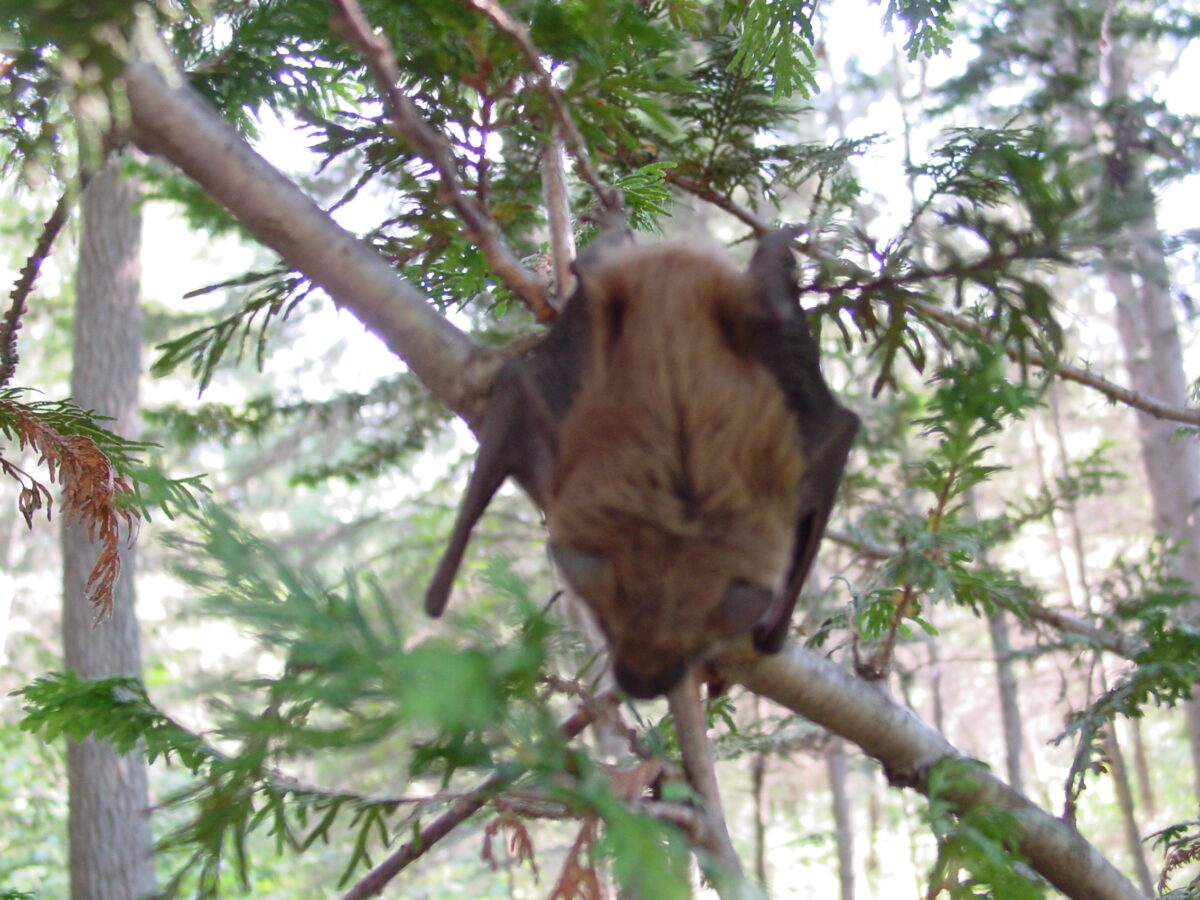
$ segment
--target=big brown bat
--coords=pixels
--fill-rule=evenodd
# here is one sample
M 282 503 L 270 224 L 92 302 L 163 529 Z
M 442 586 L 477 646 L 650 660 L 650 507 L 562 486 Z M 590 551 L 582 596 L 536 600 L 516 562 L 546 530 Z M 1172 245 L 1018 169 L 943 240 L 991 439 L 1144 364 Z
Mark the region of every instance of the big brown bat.
M 751 632 L 760 652 L 775 652 L 782 646 L 796 601 L 819 546 L 859 418 L 838 404 L 820 373 L 817 348 L 798 300 L 790 228 L 765 234 L 746 272 L 739 271 L 722 248 L 702 242 L 671 242 L 641 247 L 610 233 L 576 261 L 577 290 L 539 348 L 501 371 L 488 406 L 479 454 L 453 534 L 425 602 L 432 615 L 441 613 L 472 527 L 505 476 L 514 475 L 546 511 L 552 554 L 570 585 L 591 609 L 608 641 L 618 684 L 634 697 L 653 697 L 673 688 L 689 664 L 722 640 Z

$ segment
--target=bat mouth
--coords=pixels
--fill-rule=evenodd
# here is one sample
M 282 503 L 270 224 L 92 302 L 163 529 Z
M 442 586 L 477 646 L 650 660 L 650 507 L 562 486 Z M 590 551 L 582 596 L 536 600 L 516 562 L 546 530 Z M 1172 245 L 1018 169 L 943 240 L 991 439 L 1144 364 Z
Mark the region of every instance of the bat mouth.
M 650 699 L 667 693 L 680 681 L 685 669 L 685 664 L 681 661 L 665 669 L 657 671 L 649 675 L 634 671 L 619 661 L 614 662 L 614 677 L 619 687 L 633 699 Z

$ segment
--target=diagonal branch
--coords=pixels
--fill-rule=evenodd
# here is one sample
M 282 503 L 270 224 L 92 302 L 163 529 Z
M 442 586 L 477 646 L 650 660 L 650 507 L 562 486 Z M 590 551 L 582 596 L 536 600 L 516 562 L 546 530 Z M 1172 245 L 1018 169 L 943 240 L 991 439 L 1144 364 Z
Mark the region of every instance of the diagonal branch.
M 164 74 L 148 62 L 134 61 L 123 72 L 135 140 L 146 150 L 172 162 L 233 214 L 259 241 L 279 253 L 285 262 L 325 289 L 337 305 L 347 309 L 406 363 L 432 393 L 475 428 L 480 424 L 485 397 L 501 359 L 497 353 L 481 348 L 434 309 L 416 289 L 402 279 L 377 252 L 338 225 L 292 182 L 267 163 L 174 70 Z
M 420 831 L 420 833 L 389 856 L 343 895 L 342 900 L 362 900 L 379 895 L 390 880 L 426 852 L 436 843 L 477 812 L 500 790 L 517 779 L 523 773 L 518 769 L 497 769 L 475 788 L 456 801 L 448 810 Z M 568 740 L 574 738 L 603 713 L 617 704 L 617 698 L 609 692 L 582 706 L 559 726 L 563 737 Z
M 464 0 L 468 4 L 486 15 L 500 31 L 516 43 L 536 77 L 536 86 L 547 99 L 567 150 L 575 160 L 578 173 L 583 181 L 595 192 L 605 212 L 619 209 L 620 201 L 616 191 L 602 181 L 587 152 L 585 142 L 574 121 L 560 92 L 542 62 L 543 55 L 530 38 L 528 26 L 515 20 L 496 0 Z
M 1140 410 L 1160 419 L 1174 421 L 1193 426 L 1200 426 L 1200 409 L 1174 406 L 1117 384 L 1089 370 L 1056 361 L 1034 351 L 1025 351 L 1006 345 L 1005 352 L 1012 360 L 1033 365 L 1065 380 L 1072 381 L 1097 391 L 1112 401 Z M 701 183 L 684 175 L 668 172 L 665 177 L 670 182 L 736 217 L 759 234 L 771 230 L 771 224 L 745 208 Z M 995 342 L 996 338 L 987 328 L 967 318 L 918 300 L 908 300 L 907 305 L 921 316 L 960 331 L 972 334 L 988 342 Z M 944 273 L 933 270 L 920 273 L 921 279 L 935 278 Z M 800 251 L 812 254 L 815 248 L 806 243 L 797 243 Z M 844 289 L 836 286 L 822 289 L 832 293 Z
M 940 734 L 891 697 L 880 682 L 870 682 L 850 674 L 824 657 L 790 642 L 779 654 L 763 657 L 751 654 L 739 660 L 731 650 L 722 661 L 728 675 L 752 690 L 804 716 L 855 743 L 882 765 L 892 785 L 915 788 L 926 795 L 929 791 L 931 772 L 935 764 L 949 762 L 971 763 Z M 962 766 L 946 793 L 938 795 L 961 813 L 981 805 L 1007 810 L 1015 816 L 1020 850 L 1037 872 L 1073 900 L 1144 900 L 1144 896 L 1073 827 L 1048 814 L 979 765 Z
M 1030 604 L 1022 608 L 1022 612 L 1031 619 L 1041 622 L 1067 634 L 1072 634 L 1083 638 L 1093 646 L 1131 660 L 1146 650 L 1146 646 L 1137 640 L 1115 631 L 1103 629 L 1067 611 L 1037 604 Z
M 412 148 L 436 170 L 452 207 L 472 240 L 479 245 L 491 267 L 511 290 L 524 302 L 540 321 L 548 321 L 554 317 L 554 311 L 548 302 L 545 282 L 526 269 L 507 244 L 493 218 L 475 199 L 468 195 L 459 179 L 452 150 L 445 137 L 426 122 L 412 101 L 400 88 L 398 71 L 393 50 L 384 35 L 374 34 L 356 0 L 331 0 L 333 13 L 330 25 L 360 52 L 383 98 L 397 134 L 408 141 Z

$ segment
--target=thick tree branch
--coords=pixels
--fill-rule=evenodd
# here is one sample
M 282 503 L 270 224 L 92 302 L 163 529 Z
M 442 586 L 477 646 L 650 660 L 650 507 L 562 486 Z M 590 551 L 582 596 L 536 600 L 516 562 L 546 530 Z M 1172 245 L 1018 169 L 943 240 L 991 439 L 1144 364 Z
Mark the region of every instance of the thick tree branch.
M 494 0 L 464 0 L 470 5 L 485 14 L 498 29 L 516 43 L 536 77 L 536 85 L 548 100 L 563 141 L 569 153 L 575 160 L 577 171 L 581 178 L 596 194 L 605 212 L 619 209 L 620 201 L 617 192 L 603 182 L 588 155 L 585 142 L 574 121 L 560 92 L 542 63 L 543 55 L 530 38 L 528 27 L 512 18 L 506 10 Z
M 477 201 L 466 193 L 459 179 L 452 149 L 444 137 L 426 122 L 412 101 L 399 87 L 399 77 L 394 53 L 386 38 L 373 32 L 356 0 L 330 0 L 333 12 L 331 26 L 361 53 L 377 86 L 385 100 L 387 109 L 398 135 L 408 141 L 412 148 L 435 168 L 452 207 L 462 222 L 469 237 L 481 248 L 491 268 L 528 307 L 540 321 L 550 321 L 555 313 L 548 301 L 545 283 L 525 267 L 508 246 L 494 220 Z
M 1120 403 L 1145 412 L 1157 418 L 1200 427 L 1200 409 L 1175 406 L 1121 386 L 1089 370 L 1051 360 L 1036 352 L 1005 345 L 1005 352 L 1012 360 L 1030 364 L 1066 380 L 1070 380 L 1097 391 L 1116 403 Z M 686 176 L 668 172 L 666 180 L 731 214 L 760 234 L 771 229 L 771 224 L 747 209 Z M 908 300 L 907 305 L 919 315 L 960 331 L 972 334 L 990 343 L 997 339 L 985 327 L 967 318 L 933 305 L 916 300 Z M 800 242 L 801 252 L 811 252 L 811 248 Z M 937 276 L 936 272 L 922 274 L 923 278 Z
M 163 73 L 148 63 L 136 60 L 125 69 L 124 80 L 132 117 L 133 137 L 142 148 L 172 162 L 233 214 L 255 237 L 322 288 L 397 354 L 438 398 L 475 427 L 480 421 L 483 402 L 500 360 L 497 353 L 483 350 L 442 316 L 374 250 L 338 225 L 305 194 L 258 154 L 174 72 Z
M 379 895 L 390 880 L 458 826 L 475 814 L 501 789 L 514 781 L 522 774 L 518 768 L 497 769 L 474 789 L 456 801 L 447 811 L 421 830 L 417 837 L 403 845 L 375 868 L 343 895 L 342 900 L 362 900 Z M 560 725 L 563 737 L 570 740 L 579 734 L 599 716 L 618 703 L 613 693 L 606 693 L 580 708 Z
M 777 655 L 763 657 L 748 653 L 738 661 L 732 653 L 720 662 L 728 675 L 755 692 L 801 714 L 858 745 L 882 765 L 892 784 L 928 793 L 930 773 L 935 763 L 947 760 L 968 761 L 944 737 L 886 694 L 881 683 L 861 680 L 820 655 L 792 643 Z M 1049 815 L 981 767 L 972 767 L 946 797 L 961 813 L 983 804 L 1013 813 L 1020 829 L 1019 847 L 1033 868 L 1050 883 L 1074 900 L 1144 900 L 1143 895 L 1071 826 Z

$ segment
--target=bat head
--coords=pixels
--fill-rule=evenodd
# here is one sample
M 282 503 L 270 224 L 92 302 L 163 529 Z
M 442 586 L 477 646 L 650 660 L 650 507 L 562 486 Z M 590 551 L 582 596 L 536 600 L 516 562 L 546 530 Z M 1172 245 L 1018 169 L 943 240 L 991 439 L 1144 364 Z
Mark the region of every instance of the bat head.
M 595 261 L 578 274 L 591 318 L 591 342 L 577 397 L 562 423 L 546 512 L 552 550 L 564 577 L 592 610 L 609 643 L 617 682 L 634 697 L 652 697 L 671 689 L 688 665 L 721 641 L 750 632 L 776 601 L 785 581 L 794 539 L 797 494 L 804 463 L 797 427 L 777 379 L 747 349 L 748 322 L 771 312 L 752 278 L 736 269 L 720 247 L 670 243 L 626 250 Z
M 643 534 L 649 541 L 637 547 L 613 547 L 609 557 L 551 543 L 551 553 L 570 586 L 593 610 L 609 643 L 616 682 L 633 698 L 649 698 L 668 692 L 681 678 L 687 664 L 722 642 L 749 632 L 777 599 L 776 588 L 742 579 L 736 573 L 759 579 L 762 573 L 749 571 L 757 554 L 746 555 L 712 540 L 662 540 L 660 535 Z

